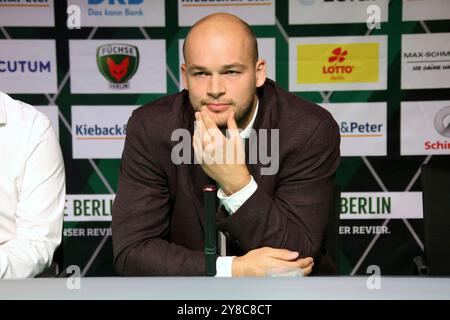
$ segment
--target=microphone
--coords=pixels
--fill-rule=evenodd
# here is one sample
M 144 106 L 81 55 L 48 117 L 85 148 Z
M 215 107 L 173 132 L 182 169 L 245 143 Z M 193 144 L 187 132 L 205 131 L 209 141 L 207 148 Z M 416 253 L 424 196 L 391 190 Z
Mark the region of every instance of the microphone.
M 204 248 L 205 258 L 206 276 L 216 276 L 216 255 L 217 251 L 216 242 L 216 224 L 215 220 L 216 210 L 216 187 L 213 185 L 205 185 L 203 189 L 204 210 L 205 214 L 205 227 L 204 231 L 205 235 L 205 242 Z

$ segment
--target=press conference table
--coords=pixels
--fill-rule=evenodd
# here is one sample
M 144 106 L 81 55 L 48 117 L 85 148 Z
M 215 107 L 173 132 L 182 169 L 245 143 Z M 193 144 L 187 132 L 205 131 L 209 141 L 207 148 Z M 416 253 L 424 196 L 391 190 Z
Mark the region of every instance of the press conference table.
M 0 280 L 0 299 L 43 299 L 59 300 L 74 299 L 93 300 L 100 299 L 104 300 L 117 299 L 124 300 L 128 299 L 139 300 L 143 299 L 154 300 L 298 300 L 320 299 L 333 300 L 358 300 L 399 299 L 403 300 L 416 299 L 450 300 L 450 278 L 416 277 L 395 277 L 381 276 L 380 281 L 380 289 L 369 289 L 368 284 L 372 286 L 377 282 L 367 277 L 355 277 L 341 276 L 339 277 L 325 277 L 291 278 L 286 277 L 270 278 L 242 278 L 176 277 L 154 277 L 132 278 L 121 277 L 99 278 L 45 278 L 18 280 Z M 68 289 L 76 284 L 78 279 L 82 289 Z

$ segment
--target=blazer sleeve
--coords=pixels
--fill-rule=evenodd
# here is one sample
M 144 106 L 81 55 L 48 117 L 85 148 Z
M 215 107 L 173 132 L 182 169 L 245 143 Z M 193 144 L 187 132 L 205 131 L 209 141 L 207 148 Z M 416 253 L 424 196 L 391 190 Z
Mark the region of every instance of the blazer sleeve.
M 320 257 L 320 247 L 327 223 L 327 216 L 333 205 L 334 174 L 339 163 L 340 145 L 339 129 L 335 121 L 330 117 L 321 121 L 311 133 L 303 146 L 299 145 L 295 146 L 282 156 L 276 184 L 273 194 L 268 194 L 261 185 L 244 204 L 232 215 L 224 219 L 218 223 L 218 228 L 228 234 L 231 239 L 245 251 L 266 246 L 277 248 L 284 248 L 299 252 L 302 257 L 309 256 L 316 258 Z M 295 136 L 291 136 L 290 143 L 296 141 Z
M 129 276 L 149 276 L 153 275 L 164 276 L 197 276 L 205 274 L 204 259 L 202 252 L 196 252 L 179 245 L 169 242 L 170 232 L 170 197 L 168 180 L 158 157 L 162 152 L 163 147 L 157 135 L 151 133 L 149 129 L 145 128 L 138 112 L 134 111 L 127 125 L 127 133 L 119 177 L 118 189 L 113 207 L 112 218 L 112 234 L 115 268 L 121 274 Z

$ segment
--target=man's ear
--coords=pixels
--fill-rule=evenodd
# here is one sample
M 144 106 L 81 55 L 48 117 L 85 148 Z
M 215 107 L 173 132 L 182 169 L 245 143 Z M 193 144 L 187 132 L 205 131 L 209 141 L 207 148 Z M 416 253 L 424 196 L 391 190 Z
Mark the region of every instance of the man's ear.
M 188 86 L 187 73 L 187 67 L 185 63 L 184 63 L 182 64 L 181 65 L 181 70 L 182 78 L 183 88 L 187 90 L 188 90 Z
M 266 77 L 266 63 L 264 59 L 259 59 L 256 64 L 256 70 L 255 68 L 256 76 L 256 87 L 260 87 L 265 83 Z

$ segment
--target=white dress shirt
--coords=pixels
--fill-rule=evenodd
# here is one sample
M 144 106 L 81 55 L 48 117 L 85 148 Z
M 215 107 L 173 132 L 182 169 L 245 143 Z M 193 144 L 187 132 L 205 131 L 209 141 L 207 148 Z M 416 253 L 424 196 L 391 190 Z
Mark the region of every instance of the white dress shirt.
M 38 274 L 51 264 L 53 253 L 61 241 L 62 235 L 63 213 L 65 202 L 65 179 L 64 166 L 59 142 L 48 118 L 33 107 L 22 102 L 13 99 L 0 91 L 0 278 L 19 278 L 32 277 Z
M 230 215 L 237 211 L 251 196 L 257 189 L 257 184 L 251 175 L 251 180 L 245 187 L 229 196 L 226 195 L 220 187 L 217 193 L 221 206 L 222 204 L 226 210 Z M 233 256 L 225 256 L 223 257 L 218 257 L 216 264 L 216 277 L 232 277 L 232 266 Z M 245 129 L 240 132 L 240 137 L 243 139 L 249 139 L 256 117 L 258 110 L 259 101 L 257 101 L 255 111 L 252 119 Z

